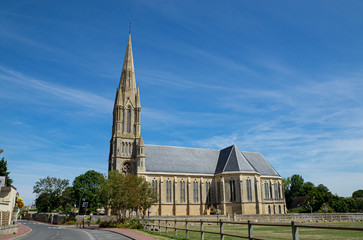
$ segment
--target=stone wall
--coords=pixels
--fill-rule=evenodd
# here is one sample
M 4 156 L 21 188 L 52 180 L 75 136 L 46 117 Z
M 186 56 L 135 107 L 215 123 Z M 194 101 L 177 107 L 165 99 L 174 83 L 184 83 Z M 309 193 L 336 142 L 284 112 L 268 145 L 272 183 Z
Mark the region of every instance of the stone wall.
M 295 213 L 289 213 L 291 214 L 286 214 L 264 215 L 237 215 L 231 216 L 231 220 L 240 221 L 248 221 L 248 220 L 256 222 L 266 222 L 285 223 L 289 223 L 292 221 L 303 223 L 322 222 L 344 222 L 359 221 L 363 221 L 363 213 L 299 213 L 301 214 Z
M 18 231 L 18 225 L 10 225 L 6 226 L 1 226 L 0 229 L 0 236 L 1 236 L 17 233 Z
M 36 213 L 32 214 L 25 214 L 23 219 L 36 221 L 43 222 L 53 224 L 59 224 L 64 222 L 66 218 L 66 215 L 62 214 L 54 213 Z
M 91 222 L 94 222 L 95 223 L 99 221 L 99 222 L 112 220 L 116 220 L 118 218 L 115 216 L 97 215 L 89 216 L 91 215 L 86 215 L 87 218 L 91 220 Z M 75 219 L 77 219 L 77 222 L 82 222 L 82 221 L 85 216 L 83 215 L 77 215 L 76 217 L 75 215 Z
M 363 221 L 363 213 L 315 213 L 311 214 L 307 213 L 297 214 L 289 214 L 261 215 L 257 214 L 243 215 L 210 215 L 188 216 L 150 216 L 149 219 L 151 220 L 155 219 L 170 220 L 178 219 L 183 220 L 194 220 L 215 221 L 221 220 L 228 221 L 234 221 L 245 222 L 249 221 L 258 222 L 281 223 L 289 223 L 293 221 L 301 223 L 324 222 L 342 222 Z
M 9 211 L 0 211 L 0 226 L 7 226 L 9 225 L 9 221 L 10 213 Z
M 85 215 L 69 215 L 54 213 L 35 213 L 33 214 L 26 214 L 24 215 L 24 219 L 48 223 L 53 224 L 60 224 L 65 223 L 66 219 L 71 220 L 78 222 L 82 222 L 83 218 L 85 217 Z M 87 218 L 94 222 L 101 221 L 99 222 L 112 220 L 116 219 L 116 216 L 95 215 L 91 216 L 90 215 L 86 215 Z

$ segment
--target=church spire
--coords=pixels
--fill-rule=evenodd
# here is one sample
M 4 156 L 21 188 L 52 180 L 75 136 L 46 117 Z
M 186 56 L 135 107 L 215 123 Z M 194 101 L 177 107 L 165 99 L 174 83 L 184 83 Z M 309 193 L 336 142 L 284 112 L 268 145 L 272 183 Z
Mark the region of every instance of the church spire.
M 124 88 L 124 91 L 128 89 L 132 90 L 134 94 L 136 91 L 136 86 L 135 73 L 133 56 L 131 38 L 131 31 L 129 34 L 128 42 L 125 55 L 124 60 L 121 77 L 120 82 L 120 88 Z
M 141 128 L 140 117 L 141 109 L 139 89 L 136 86 L 135 72 L 131 40 L 131 32 L 129 32 L 128 41 L 121 74 L 120 81 L 115 100 L 113 115 L 113 120 L 112 135 L 110 143 L 109 170 L 118 170 L 127 173 L 135 173 L 145 170 L 145 163 L 144 146 L 141 135 Z

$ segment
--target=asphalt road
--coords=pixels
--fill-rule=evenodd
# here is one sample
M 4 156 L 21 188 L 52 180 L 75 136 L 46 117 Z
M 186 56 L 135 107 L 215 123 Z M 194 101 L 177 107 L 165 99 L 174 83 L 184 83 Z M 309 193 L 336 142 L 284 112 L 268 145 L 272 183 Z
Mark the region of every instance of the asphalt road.
M 129 240 L 131 239 L 116 233 L 106 231 L 89 229 L 67 229 L 62 226 L 52 225 L 48 225 L 37 222 L 29 221 L 22 220 L 17 223 L 22 224 L 32 229 L 32 233 L 18 239 L 25 240 L 102 240 Z

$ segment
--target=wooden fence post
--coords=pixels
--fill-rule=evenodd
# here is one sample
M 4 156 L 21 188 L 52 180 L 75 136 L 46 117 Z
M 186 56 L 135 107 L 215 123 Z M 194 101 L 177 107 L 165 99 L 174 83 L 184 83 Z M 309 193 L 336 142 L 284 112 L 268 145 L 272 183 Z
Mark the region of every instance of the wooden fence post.
M 155 220 L 153 220 L 153 233 L 155 233 Z
M 178 221 L 174 220 L 174 237 L 177 238 L 177 222 Z
M 250 221 L 249 219 L 248 221 L 248 236 L 249 240 L 252 240 L 253 238 L 253 226 Z
M 220 239 L 223 240 L 224 240 L 224 236 L 223 231 L 224 233 L 224 224 L 221 218 L 220 220 Z
M 296 227 L 294 221 L 291 222 L 292 230 L 292 234 L 293 240 L 299 240 L 299 236 L 298 227 Z
M 200 226 L 201 236 L 201 240 L 204 240 L 204 227 L 203 222 L 201 219 Z
M 166 234 L 168 234 L 168 220 L 166 220 Z
M 186 219 L 185 223 L 186 235 L 186 237 L 184 238 L 188 239 L 188 222 Z
M 159 220 L 159 235 L 161 235 L 161 220 Z

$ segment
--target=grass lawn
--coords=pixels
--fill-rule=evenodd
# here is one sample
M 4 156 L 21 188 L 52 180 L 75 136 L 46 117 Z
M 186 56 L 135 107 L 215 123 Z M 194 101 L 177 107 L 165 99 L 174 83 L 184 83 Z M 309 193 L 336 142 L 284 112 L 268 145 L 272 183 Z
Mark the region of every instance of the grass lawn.
M 299 235 L 301 240 L 327 239 L 332 240 L 338 240 L 363 239 L 363 231 L 335 230 L 320 229 L 308 228 L 299 228 Z M 253 232 L 255 237 L 260 237 L 264 238 L 277 239 L 285 240 L 292 239 L 292 234 L 291 227 L 258 226 L 253 226 Z M 224 232 L 227 233 L 238 234 L 246 237 L 248 233 L 247 229 L 247 225 L 224 225 Z M 159 238 L 159 232 L 155 232 L 152 236 L 159 239 L 167 239 L 166 236 L 173 238 L 174 236 L 174 229 L 169 229 L 167 235 L 165 232 L 165 228 L 162 228 L 162 234 L 163 238 Z M 324 225 L 339 225 L 362 226 L 363 228 L 363 222 L 340 222 L 338 223 L 324 223 Z M 210 231 L 219 232 L 219 226 L 213 225 L 205 225 L 204 228 L 206 231 Z M 205 233 L 205 239 L 208 240 L 220 239 L 220 236 L 217 234 L 211 234 Z M 189 231 L 189 239 L 200 239 L 200 232 L 193 232 Z M 181 230 L 177 230 L 178 239 L 185 239 L 185 231 Z M 225 240 L 234 239 L 242 239 L 233 237 L 225 236 Z M 200 229 L 200 227 L 195 225 L 196 226 L 189 226 L 189 229 Z M 185 227 L 181 224 L 176 227 L 184 228 Z

